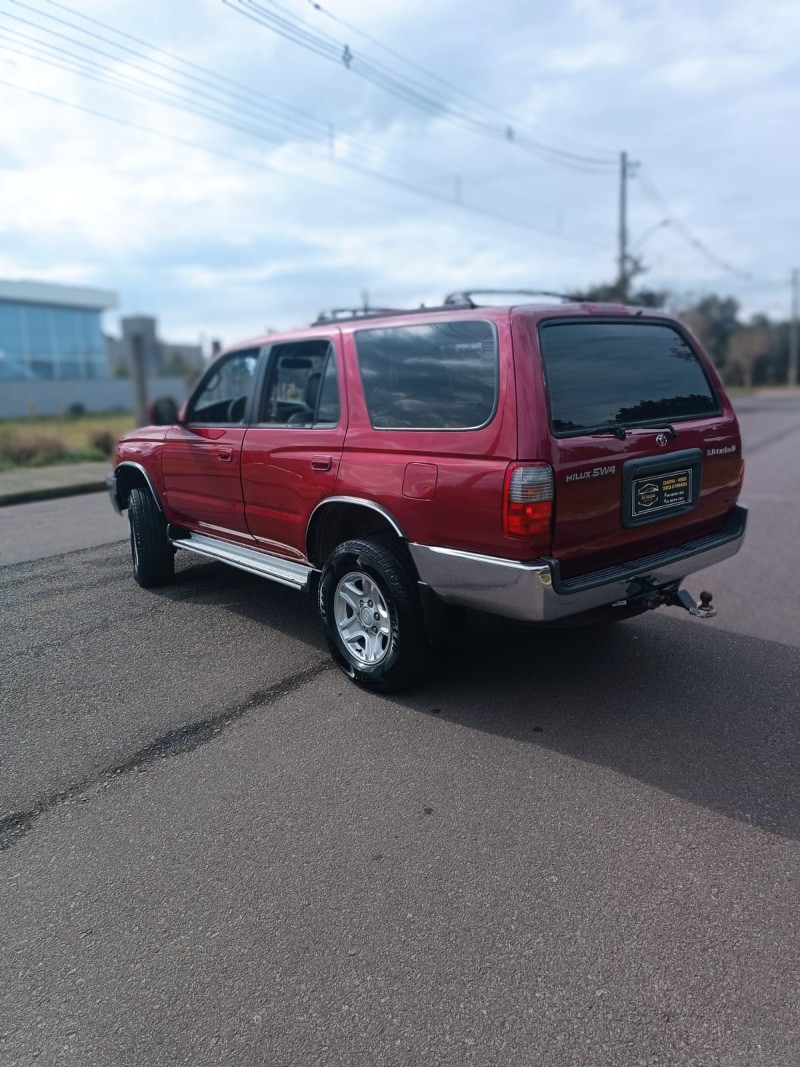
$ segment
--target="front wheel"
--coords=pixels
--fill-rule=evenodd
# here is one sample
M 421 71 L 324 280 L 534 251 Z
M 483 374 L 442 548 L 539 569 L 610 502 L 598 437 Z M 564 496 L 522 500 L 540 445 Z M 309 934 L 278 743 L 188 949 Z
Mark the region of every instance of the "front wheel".
M 174 555 L 172 546 L 167 538 L 166 522 L 152 494 L 146 489 L 136 488 L 131 490 L 128 505 L 131 549 L 134 577 L 139 585 L 145 588 L 167 585 L 174 577 Z
M 396 691 L 411 684 L 430 666 L 431 651 L 426 634 L 415 576 L 399 545 L 387 540 L 368 540 L 354 539 L 343 543 L 334 550 L 323 569 L 319 585 L 318 604 L 325 635 L 335 663 L 355 682 L 367 688 L 382 692 Z

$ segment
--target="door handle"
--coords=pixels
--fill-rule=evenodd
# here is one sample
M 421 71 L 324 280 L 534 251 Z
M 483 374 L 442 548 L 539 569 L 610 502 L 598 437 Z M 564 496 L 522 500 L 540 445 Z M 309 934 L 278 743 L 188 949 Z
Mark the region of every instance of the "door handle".
M 216 452 L 217 458 L 220 462 L 231 462 L 233 457 L 233 448 L 221 448 Z
M 332 464 L 332 460 L 330 456 L 315 456 L 311 458 L 311 466 L 312 470 L 321 471 L 327 471 L 331 469 Z

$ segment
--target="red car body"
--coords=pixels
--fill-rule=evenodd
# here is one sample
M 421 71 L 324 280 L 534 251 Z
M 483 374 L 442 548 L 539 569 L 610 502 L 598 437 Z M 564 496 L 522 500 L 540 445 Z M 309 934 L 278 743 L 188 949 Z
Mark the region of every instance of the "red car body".
M 586 303 L 480 308 L 465 306 L 323 323 L 304 330 L 258 338 L 229 348 L 208 371 L 172 426 L 147 426 L 125 435 L 118 444 L 111 490 L 115 506 L 123 510 L 134 487 L 153 495 L 173 545 L 193 549 L 306 589 L 342 539 L 375 536 L 397 538 L 417 581 L 443 603 L 481 608 L 532 622 L 547 622 L 625 601 L 630 612 L 653 606 L 654 590 L 668 603 L 685 575 L 738 550 L 744 534 L 745 511 L 737 505 L 743 472 L 739 426 L 719 376 L 698 342 L 681 323 L 662 313 Z M 543 327 L 605 323 L 625 337 L 641 325 L 669 327 L 677 358 L 696 362 L 708 387 L 707 410 L 673 419 L 640 418 L 621 424 L 556 432 L 548 373 L 559 374 L 558 356 L 543 359 Z M 359 352 L 365 329 L 382 339 L 411 326 L 437 332 L 455 324 L 464 332 L 491 329 L 497 342 L 493 410 L 479 426 L 379 427 L 370 409 Z M 254 353 L 252 391 L 265 391 L 274 379 L 276 352 L 290 368 L 305 361 L 291 353 L 316 352 L 325 346 L 338 390 L 338 420 L 322 424 L 266 423 L 257 396 L 238 397 L 240 420 L 223 424 L 193 416 L 193 404 L 221 361 L 238 353 Z M 517 468 L 549 494 L 542 521 L 522 530 L 509 528 L 509 485 Z M 478 351 L 478 341 L 441 347 L 454 360 Z M 654 498 L 654 515 L 633 514 Z M 566 397 L 579 384 L 559 386 Z

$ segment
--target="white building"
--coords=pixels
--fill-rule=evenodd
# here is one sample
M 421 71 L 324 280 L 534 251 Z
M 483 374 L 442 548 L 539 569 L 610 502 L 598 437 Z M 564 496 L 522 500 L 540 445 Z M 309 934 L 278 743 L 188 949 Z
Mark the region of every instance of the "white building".
M 116 293 L 99 289 L 38 282 L 0 280 L 0 381 L 76 381 L 107 378 L 109 374 L 102 322 L 102 312 L 118 305 Z

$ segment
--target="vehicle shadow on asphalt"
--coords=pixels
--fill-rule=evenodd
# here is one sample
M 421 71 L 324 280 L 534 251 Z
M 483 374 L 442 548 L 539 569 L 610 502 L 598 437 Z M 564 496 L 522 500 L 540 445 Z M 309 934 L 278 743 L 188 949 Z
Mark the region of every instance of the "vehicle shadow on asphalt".
M 212 606 L 230 611 L 261 626 L 286 635 L 321 652 L 326 650 L 325 640 L 317 617 L 315 598 L 217 562 L 203 560 L 179 552 L 174 581 L 167 586 L 149 591 L 166 600 Z
M 435 675 L 407 693 L 383 697 L 383 701 L 462 726 L 537 745 L 611 769 L 722 814 L 785 836 L 800 839 L 800 792 L 797 788 L 797 769 L 800 764 L 800 656 L 795 648 L 710 628 L 669 616 L 665 611 L 609 627 L 559 630 L 538 629 L 471 612 L 462 627 L 439 652 Z M 158 592 L 165 598 L 214 604 L 325 652 L 314 599 L 213 562 L 188 561 L 178 569 L 175 584 Z
M 657 614 L 602 629 L 538 630 L 477 614 L 469 617 L 460 640 L 445 651 L 434 683 L 398 699 L 407 707 L 469 728 L 537 745 L 611 769 L 722 814 L 788 837 L 800 838 L 800 799 L 796 780 L 800 763 L 800 657 L 794 648 L 716 630 Z

